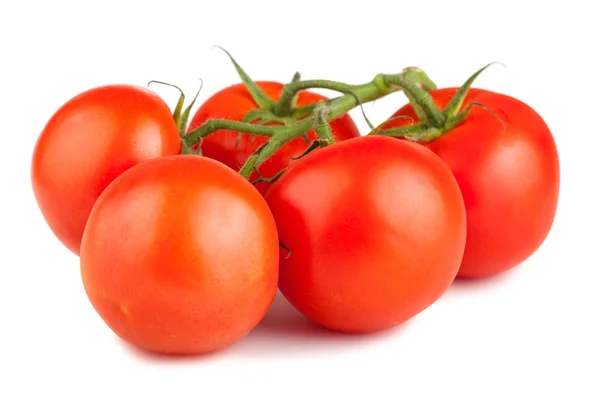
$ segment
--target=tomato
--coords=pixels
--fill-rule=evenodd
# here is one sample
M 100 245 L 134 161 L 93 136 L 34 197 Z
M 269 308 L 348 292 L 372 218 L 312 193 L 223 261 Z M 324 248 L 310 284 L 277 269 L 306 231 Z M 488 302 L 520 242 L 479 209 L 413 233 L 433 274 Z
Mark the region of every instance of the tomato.
M 88 298 L 100 316 L 119 337 L 137 347 L 148 351 L 169 354 L 200 354 L 224 348 L 242 338 L 261 320 L 272 302 L 277 288 L 279 245 L 275 222 L 263 197 L 251 184 L 234 171 L 215 160 L 192 155 L 177 155 L 150 160 L 129 169 L 112 182 L 101 195 L 93 208 L 83 236 L 80 261 L 82 278 Z
M 509 96 L 481 89 L 470 89 L 464 104 L 463 109 L 473 102 L 480 103 L 489 108 L 473 107 L 464 121 L 449 132 L 431 142 L 422 144 L 442 158 L 452 171 L 458 182 L 465 201 L 467 216 L 467 240 L 464 258 L 458 276 L 476 278 L 493 276 L 517 266 L 534 253 L 544 241 L 551 228 L 556 213 L 559 191 L 559 159 L 554 139 L 546 123 L 529 105 Z M 441 108 L 445 107 L 457 89 L 445 88 L 430 92 L 435 104 Z M 410 103 L 398 110 L 393 116 L 408 115 L 418 120 Z M 406 125 L 405 119 L 397 119 L 387 124 L 385 128 Z
M 455 278 L 462 258 L 466 233 L 465 210 L 459 188 L 449 169 L 434 153 L 419 145 L 382 136 L 363 136 L 325 147 L 298 160 L 272 186 L 265 196 L 277 224 L 280 240 L 291 252 L 281 252 L 279 289 L 292 305 L 311 320 L 330 329 L 346 332 L 371 332 L 392 327 L 409 319 L 433 304 L 445 291 Z
M 244 84 L 240 83 L 225 88 L 213 95 L 199 107 L 189 124 L 188 132 L 196 128 L 209 119 L 227 119 L 240 121 L 250 111 L 258 108 Z M 269 138 L 244 134 L 238 140 L 239 132 L 224 130 L 220 130 L 206 137 L 202 143 L 202 151 L 204 156 L 218 160 L 238 171 L 251 154 Z M 290 157 L 297 157 L 305 151 L 308 145 L 304 138 L 297 138 L 287 143 L 259 167 L 260 174 L 265 177 L 273 177 L 284 168 L 290 165 L 293 161 Z M 330 123 L 333 135 L 338 142 L 361 135 L 350 115 L 345 114 Z M 279 98 L 284 85 L 278 82 L 260 81 L 256 84 L 270 97 L 275 101 Z M 327 98 L 319 94 L 308 91 L 301 91 L 297 97 L 296 106 L 304 106 L 316 103 Z M 257 189 L 264 194 L 271 185 L 265 182 L 256 183 Z M 313 130 L 308 133 L 309 140 L 318 138 Z M 259 175 L 255 173 L 251 176 L 250 181 L 258 180 Z
M 127 169 L 143 161 L 167 155 L 180 153 L 181 145 L 177 128 L 168 106 L 160 97 L 146 88 L 128 85 L 106 85 L 83 92 L 68 101 L 54 113 L 43 129 L 34 149 L 31 170 L 31 177 L 34 194 L 43 216 L 58 239 L 75 254 L 79 254 L 82 234 L 91 209 L 99 195 L 112 180 Z

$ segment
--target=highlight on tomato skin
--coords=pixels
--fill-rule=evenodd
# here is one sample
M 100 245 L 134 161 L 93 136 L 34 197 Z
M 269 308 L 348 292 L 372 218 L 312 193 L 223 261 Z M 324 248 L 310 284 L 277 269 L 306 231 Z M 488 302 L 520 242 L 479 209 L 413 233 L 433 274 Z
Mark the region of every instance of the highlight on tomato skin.
M 90 89 L 79 94 L 64 103 L 51 117 L 44 127 L 36 143 L 31 160 L 31 181 L 35 199 L 46 222 L 59 241 L 73 253 L 79 255 L 82 234 L 91 209 L 99 195 L 112 180 L 127 169 L 144 161 L 162 156 L 178 154 L 181 149 L 181 141 L 169 107 L 158 95 L 146 88 L 132 85 L 107 85 Z
M 213 95 L 200 105 L 190 122 L 188 129 L 188 133 L 201 125 L 209 119 L 227 119 L 241 121 L 248 112 L 259 108 L 242 82 L 224 88 Z M 249 135 L 227 130 L 219 130 L 203 139 L 202 146 L 203 156 L 215 159 L 222 162 L 233 169 L 238 170 L 252 153 L 261 145 L 267 141 L 267 137 Z M 260 174 L 265 177 L 272 177 L 295 161 L 291 157 L 298 157 L 304 152 L 307 146 L 305 139 L 299 137 L 294 139 L 282 147 L 259 168 Z M 360 136 L 359 129 L 348 113 L 330 122 L 331 130 L 337 142 Z M 300 107 L 310 105 L 328 99 L 324 96 L 307 90 L 299 92 L 297 97 L 296 106 Z M 270 97 L 274 100 L 278 99 L 284 87 L 282 83 L 270 81 L 257 81 L 256 84 Z M 259 182 L 255 187 L 264 195 L 270 186 L 268 182 Z M 312 129 L 307 135 L 310 141 L 317 139 L 316 133 Z M 260 177 L 255 172 L 249 180 L 254 181 Z
M 467 117 L 462 123 L 433 141 L 422 144 L 437 154 L 451 169 L 458 182 L 466 204 L 467 220 L 467 239 L 464 258 L 458 276 L 462 278 L 484 278 L 494 276 L 515 268 L 535 253 L 545 240 L 553 225 L 558 203 L 560 183 L 560 166 L 557 148 L 551 131 L 543 119 L 531 106 L 511 96 L 471 87 L 464 102 L 463 110 L 474 102 L 486 107 L 472 107 Z M 442 110 L 456 92 L 458 88 L 442 88 L 430 92 L 434 103 Z M 391 118 L 402 115 L 414 118 L 415 122 L 419 121 L 412 105 L 407 104 L 394 113 Z M 407 125 L 406 120 L 396 119 L 385 125 L 385 129 Z
M 448 167 L 431 151 L 420 145 L 383 136 L 365 136 L 328 146 L 297 161 L 275 182 L 267 193 L 266 198 L 276 221 L 280 240 L 290 251 L 289 257 L 280 257 L 279 289 L 292 305 L 309 319 L 329 329 L 351 333 L 366 333 L 387 329 L 402 323 L 426 309 L 440 297 L 455 279 L 463 254 L 466 237 L 466 224 L 464 203 L 457 183 Z
M 129 169 L 112 182 L 101 195 L 93 208 L 83 236 L 80 261 L 82 281 L 89 300 L 103 321 L 122 339 L 140 349 L 156 353 L 189 355 L 209 353 L 228 347 L 241 339 L 256 326 L 268 310 L 277 290 L 279 243 L 274 219 L 262 195 L 246 180 L 225 165 L 209 158 L 192 155 L 177 155 L 150 160 Z

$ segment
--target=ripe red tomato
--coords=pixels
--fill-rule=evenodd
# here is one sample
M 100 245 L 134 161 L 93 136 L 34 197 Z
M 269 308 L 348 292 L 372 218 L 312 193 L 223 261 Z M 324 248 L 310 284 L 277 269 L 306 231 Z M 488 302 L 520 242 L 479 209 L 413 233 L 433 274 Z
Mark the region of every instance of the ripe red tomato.
M 245 114 L 258 108 L 244 84 L 240 83 L 225 88 L 215 94 L 202 104 L 196 112 L 189 125 L 188 132 L 198 127 L 209 119 L 227 119 L 241 121 Z M 206 137 L 202 143 L 202 151 L 204 156 L 218 160 L 232 168 L 238 170 L 255 150 L 269 138 L 263 137 L 243 134 L 238 142 L 239 132 L 224 130 L 220 130 Z M 272 177 L 294 161 L 289 157 L 297 157 L 305 151 L 308 145 L 304 139 L 296 138 L 278 150 L 275 154 L 262 164 L 259 170 L 262 176 Z M 345 114 L 330 123 L 333 136 L 338 141 L 360 136 L 360 132 L 350 116 Z M 279 98 L 284 85 L 278 82 L 260 81 L 256 84 L 270 97 L 275 101 Z M 301 91 L 297 97 L 296 106 L 304 106 L 316 103 L 327 98 L 319 94 L 308 91 Z M 271 185 L 265 182 L 259 182 L 256 186 L 259 191 L 264 194 Z M 313 130 L 308 133 L 309 140 L 314 140 L 318 137 Z M 258 179 L 258 175 L 254 173 L 251 177 L 251 181 Z
M 91 303 L 108 326 L 122 339 L 144 350 L 169 354 L 197 354 L 218 350 L 234 343 L 250 331 L 262 318 L 271 304 L 277 288 L 279 245 L 275 222 L 263 197 L 251 184 L 234 171 L 217 161 L 193 155 L 179 155 L 150 160 L 128 170 L 112 182 L 102 194 L 93 208 L 84 233 L 81 249 L 81 273 L 85 289 Z
M 428 307 L 438 299 L 454 280 L 462 258 L 466 232 L 465 209 L 458 185 L 447 166 L 432 152 L 420 145 L 381 136 L 366 136 L 345 141 L 326 147 L 295 162 L 271 188 L 265 196 L 276 220 L 280 241 L 291 250 L 288 259 L 281 255 L 279 287 L 282 293 L 298 310 L 310 319 L 330 329 L 348 332 L 370 332 L 389 328 L 405 321 Z
M 180 153 L 181 145 L 177 128 L 168 106 L 160 97 L 146 88 L 128 85 L 107 85 L 86 91 L 69 100 L 50 118 L 37 141 L 32 158 L 31 177 L 34 194 L 43 215 L 53 232 L 64 245 L 74 253 L 78 255 L 82 235 L 90 210 L 100 194 L 111 181 L 125 170 L 141 162 L 157 157 Z
M 441 137 L 425 145 L 443 159 L 453 172 L 461 188 L 466 206 L 467 218 L 467 240 L 464 258 L 458 276 L 465 277 L 485 277 L 495 275 L 512 268 L 524 261 L 538 249 L 550 231 L 556 213 L 559 191 L 559 159 L 554 139 L 544 120 L 529 105 L 509 96 L 480 89 L 470 89 L 462 109 L 474 102 L 481 103 L 491 109 L 493 113 L 481 107 L 472 107 L 466 120 Z M 457 89 L 446 88 L 430 92 L 435 103 L 440 108 L 445 107 Z M 408 115 L 419 121 L 411 105 L 405 105 L 393 115 Z M 406 125 L 406 120 L 397 119 L 387 124 L 385 128 Z M 498 118 L 504 120 L 505 128 Z

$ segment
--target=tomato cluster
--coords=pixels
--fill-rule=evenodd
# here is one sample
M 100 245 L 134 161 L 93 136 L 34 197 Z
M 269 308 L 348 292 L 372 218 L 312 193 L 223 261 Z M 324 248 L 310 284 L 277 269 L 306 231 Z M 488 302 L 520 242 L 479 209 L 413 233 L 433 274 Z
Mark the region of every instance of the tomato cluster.
M 347 110 L 362 103 L 360 88 L 337 101 L 302 88 L 294 95 L 291 113 L 271 113 L 272 118 L 262 123 L 247 119 L 248 114 L 261 109 L 254 92 L 275 104 L 286 95 L 286 86 L 277 82 L 249 82 L 243 77 L 243 82 L 223 89 L 201 104 L 187 125 L 154 91 L 133 85 L 108 85 L 87 90 L 66 102 L 47 122 L 33 151 L 31 179 L 34 193 L 46 223 L 64 246 L 80 257 L 81 278 L 89 301 L 106 324 L 122 339 L 144 350 L 169 354 L 198 354 L 218 350 L 237 342 L 259 324 L 269 308 L 278 289 L 307 318 L 327 328 L 346 333 L 373 332 L 399 325 L 435 303 L 457 277 L 481 278 L 498 274 L 519 265 L 536 251 L 550 231 L 556 210 L 559 188 L 559 158 L 551 132 L 539 115 L 529 106 L 509 96 L 480 89 L 468 89 L 457 108 L 453 102 L 462 88 L 432 89 L 426 95 L 438 111 L 456 108 L 455 117 L 434 130 L 424 122 L 426 107 L 414 102 L 415 96 L 378 128 L 362 136 Z M 230 121 L 247 130 L 219 127 L 190 145 L 191 134 L 217 119 L 226 127 Z M 236 171 L 269 146 L 276 146 L 248 175 Z M 430 137 L 392 134 L 418 127 L 422 121 Z M 262 125 L 265 135 L 256 134 L 251 126 Z M 334 103 L 347 108 L 335 115 L 336 111 Z M 297 128 L 310 117 L 315 123 Z M 367 94 L 373 99 L 374 85 Z

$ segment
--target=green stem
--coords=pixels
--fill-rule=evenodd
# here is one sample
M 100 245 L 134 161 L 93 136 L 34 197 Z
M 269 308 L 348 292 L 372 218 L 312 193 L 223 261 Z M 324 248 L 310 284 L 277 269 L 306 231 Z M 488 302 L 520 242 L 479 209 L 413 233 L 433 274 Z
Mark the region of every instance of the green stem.
M 357 85 L 353 87 L 352 93 L 342 96 L 332 101 L 329 106 L 329 111 L 328 120 L 331 121 L 345 114 L 355 107 L 361 104 L 373 101 L 388 94 L 373 82 L 362 84 L 363 85 Z
M 272 110 L 275 115 L 282 116 L 286 116 L 290 114 L 293 100 L 297 93 L 303 90 L 313 88 L 318 88 L 332 90 L 342 93 L 347 93 L 353 90 L 356 86 L 328 80 L 307 80 L 305 81 L 294 81 L 284 86 L 280 97 L 277 103 L 273 106 Z
M 184 142 L 190 147 L 194 146 L 201 139 L 219 130 L 223 129 L 258 135 L 265 136 L 273 136 L 278 134 L 280 128 L 285 128 L 287 127 L 257 125 L 248 123 L 230 120 L 210 119 L 200 126 L 187 134 L 184 138 Z
M 422 107 L 418 102 L 414 96 L 413 96 L 409 93 L 405 92 L 405 94 L 409 101 L 411 105 L 412 105 L 416 115 L 420 121 L 428 121 L 429 118 L 427 114 Z
M 413 68 L 409 68 L 396 75 L 378 75 L 373 81 L 359 85 L 350 85 L 324 80 L 298 81 L 286 85 L 288 89 L 285 96 L 293 98 L 293 93 L 304 88 L 315 87 L 325 88 L 347 93 L 342 96 L 312 105 L 309 109 L 301 108 L 306 112 L 310 112 L 306 117 L 288 125 L 278 126 L 266 126 L 230 120 L 210 120 L 185 136 L 184 141 L 187 146 L 192 147 L 201 139 L 220 129 L 224 129 L 271 137 L 268 141 L 257 149 L 248 159 L 240 171 L 241 176 L 249 178 L 256 169 L 279 149 L 294 138 L 304 136 L 311 130 L 317 128 L 317 133 L 324 143 L 334 143 L 334 139 L 331 133 L 328 123 L 344 115 L 358 105 L 375 100 L 395 91 L 404 90 L 416 95 L 418 99 L 422 98 L 421 92 L 426 93 L 436 86 L 423 71 Z
M 291 113 L 292 118 L 297 119 L 301 119 L 306 117 L 312 113 L 313 113 L 317 105 L 317 103 L 316 103 L 305 106 L 297 107 L 292 108 Z M 333 101 L 337 99 L 338 98 L 334 98 L 334 99 L 325 100 L 324 102 L 327 106 L 328 105 Z
M 329 112 L 329 108 L 323 104 L 319 104 L 319 106 L 315 110 L 314 122 L 315 132 L 324 145 L 329 145 L 335 143 L 335 138 L 333 137 L 329 123 L 327 120 L 327 116 Z
M 357 97 L 356 93 L 366 86 L 376 86 L 379 90 L 378 95 L 373 100 L 402 89 L 408 89 L 396 80 L 399 77 L 405 77 L 404 85 L 407 82 L 412 82 L 417 86 L 414 90 L 427 92 L 436 89 L 436 85 L 425 72 L 418 68 L 414 67 L 407 67 L 399 74 L 378 74 L 371 83 L 360 85 L 352 85 L 326 80 L 316 80 L 304 81 L 293 83 L 296 87 L 289 84 L 284 87 L 281 97 L 274 107 L 276 108 L 283 107 L 277 111 L 281 113 L 284 108 L 281 104 L 290 101 L 296 93 L 292 91 L 314 88 L 323 88 L 337 91 L 344 94 Z M 306 117 L 313 112 L 317 104 L 309 105 L 291 109 L 291 116 L 297 119 Z M 358 98 L 358 104 L 362 104 L 369 101 Z M 329 104 L 339 98 L 328 99 L 325 103 Z M 410 100 L 410 96 L 406 91 L 405 92 Z
M 383 129 L 377 132 L 377 135 L 395 137 L 411 139 L 416 138 L 421 139 L 426 136 L 437 133 L 440 130 L 437 128 L 428 126 L 423 123 L 419 123 L 421 124 L 409 125 L 404 127 L 385 129 Z
M 256 168 L 270 157 L 280 148 L 290 141 L 299 136 L 298 132 L 302 132 L 302 130 L 297 129 L 302 125 L 308 132 L 312 125 L 310 119 L 306 119 L 293 126 L 287 126 L 282 128 L 277 135 L 271 136 L 271 139 L 259 147 L 248 159 L 242 167 L 239 172 L 244 178 L 249 179 Z
M 445 120 L 444 114 L 437 107 L 433 101 L 427 90 L 417 84 L 404 76 L 392 75 L 383 75 L 384 81 L 391 85 L 396 85 L 402 88 L 413 105 L 416 105 L 415 111 L 421 120 L 439 128 L 443 127 Z
M 260 156 L 261 152 L 266 146 L 269 142 L 266 142 L 262 145 L 252 154 L 250 156 L 239 171 L 239 172 L 245 179 L 249 179 L 257 164 L 258 157 Z

